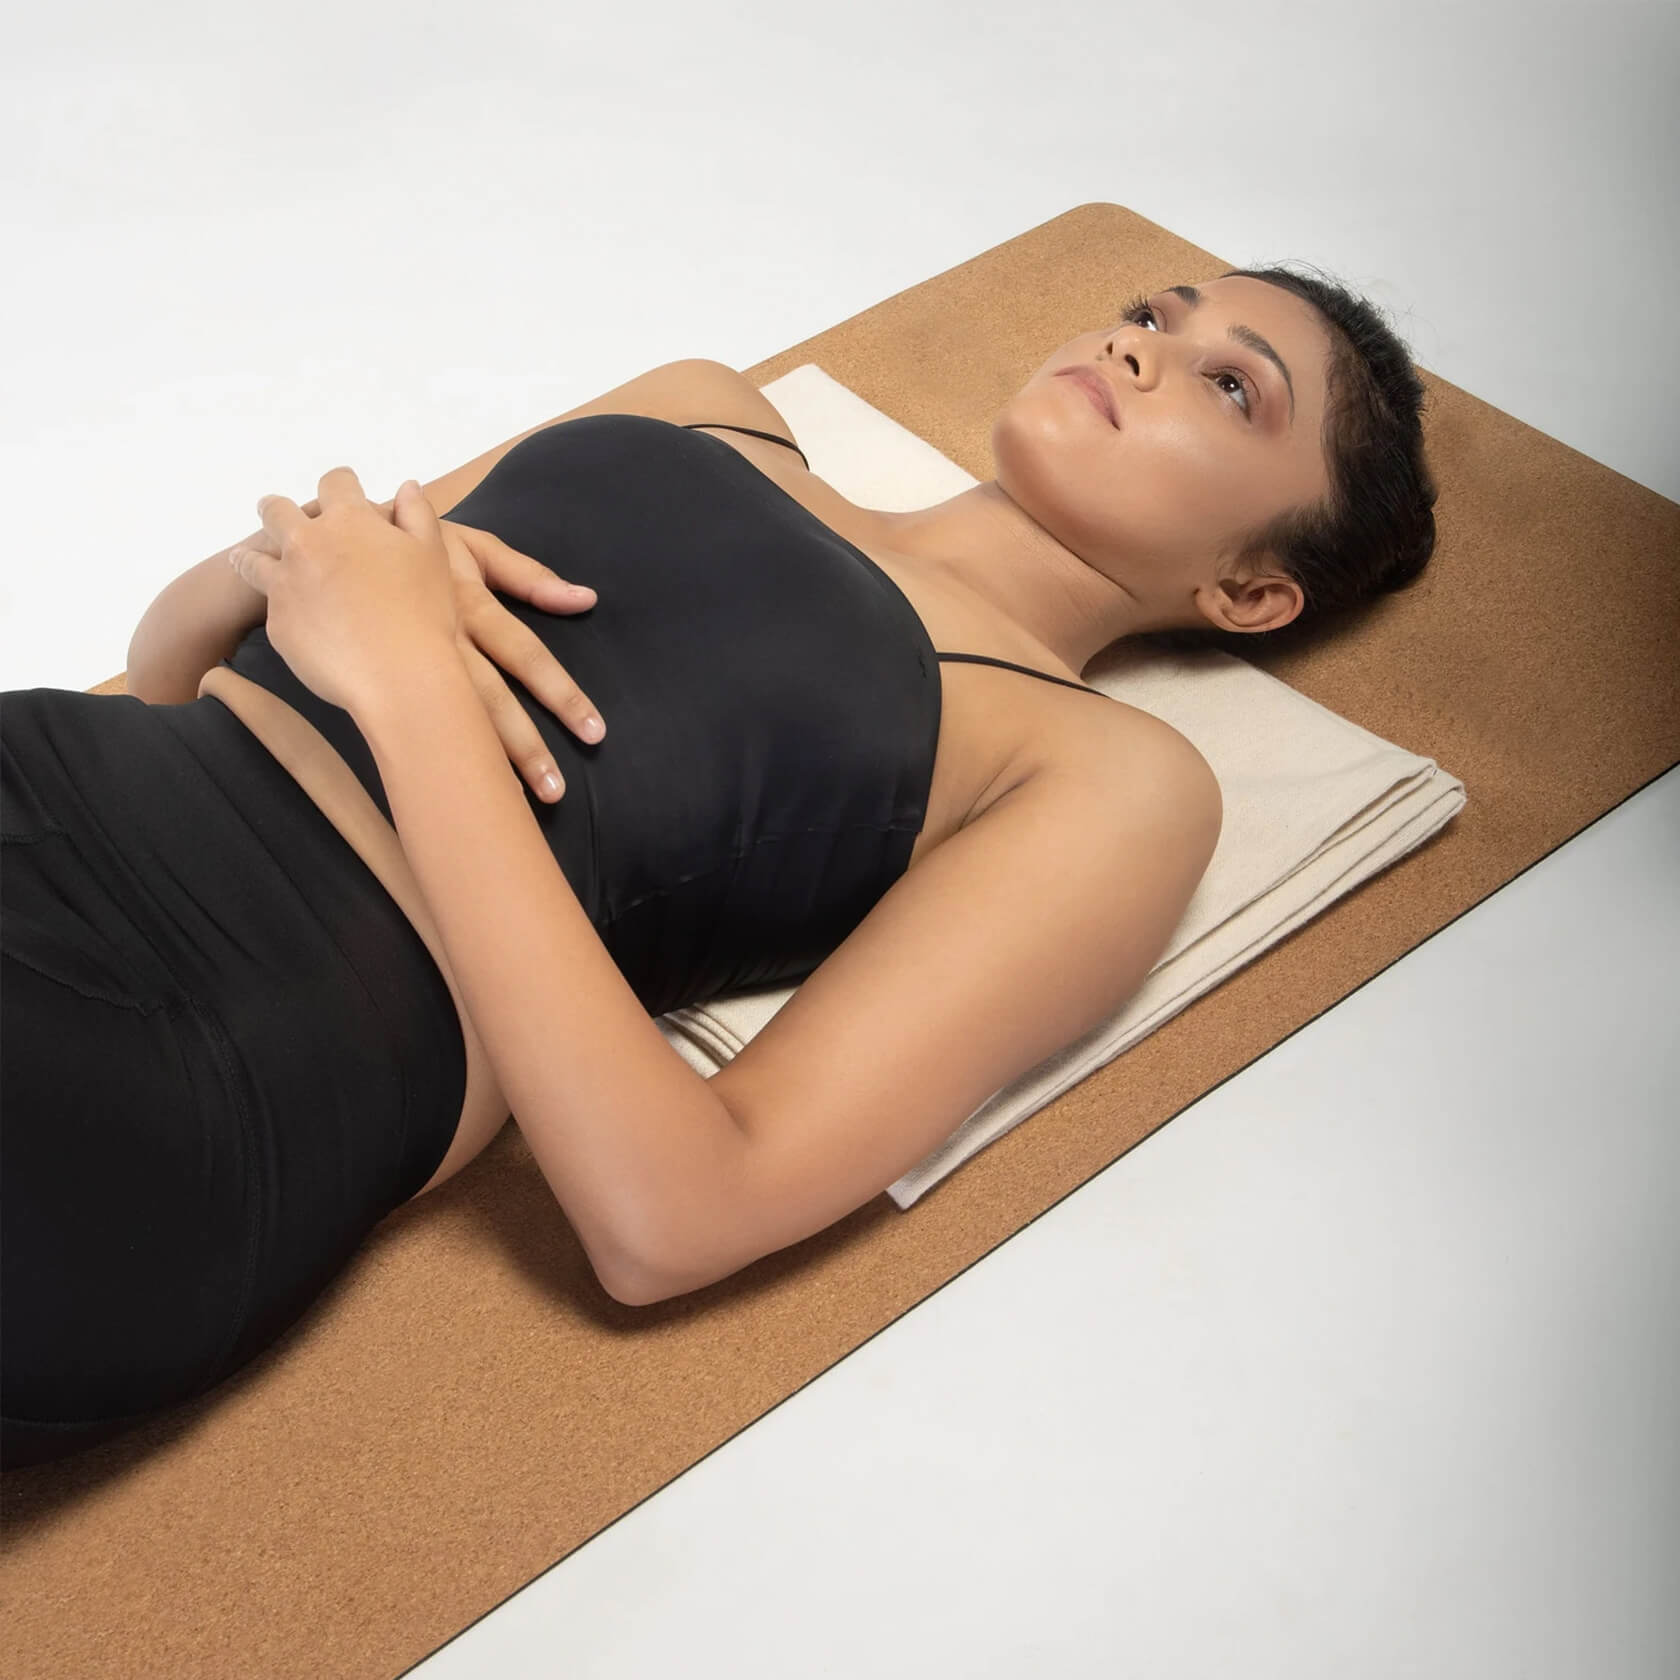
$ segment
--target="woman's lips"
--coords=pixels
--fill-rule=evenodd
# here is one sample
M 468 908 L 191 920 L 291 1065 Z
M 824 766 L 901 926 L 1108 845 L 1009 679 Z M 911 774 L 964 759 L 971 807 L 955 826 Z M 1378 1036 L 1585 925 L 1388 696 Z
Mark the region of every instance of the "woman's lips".
M 1061 374 L 1071 378 L 1083 388 L 1096 406 L 1105 414 L 1111 424 L 1118 429 L 1119 424 L 1111 391 L 1099 375 L 1084 367 L 1074 367 L 1061 370 Z

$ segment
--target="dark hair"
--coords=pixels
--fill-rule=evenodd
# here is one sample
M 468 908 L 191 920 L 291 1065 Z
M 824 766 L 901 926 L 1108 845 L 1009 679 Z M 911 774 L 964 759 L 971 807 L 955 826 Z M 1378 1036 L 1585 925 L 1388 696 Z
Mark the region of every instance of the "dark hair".
M 1421 416 L 1427 395 L 1406 347 L 1376 307 L 1325 276 L 1278 267 L 1227 270 L 1221 277 L 1250 277 L 1283 288 L 1311 304 L 1330 331 L 1331 348 L 1322 436 L 1330 484 L 1326 496 L 1315 504 L 1291 510 L 1248 534 L 1241 553 L 1249 561 L 1267 557 L 1300 585 L 1305 601 L 1298 617 L 1280 630 L 1252 633 L 1226 631 L 1213 626 L 1149 632 L 1141 640 L 1178 648 L 1217 647 L 1244 653 L 1257 651 L 1257 643 L 1279 646 L 1339 622 L 1350 609 L 1415 583 L 1434 551 L 1437 486 L 1424 455 Z

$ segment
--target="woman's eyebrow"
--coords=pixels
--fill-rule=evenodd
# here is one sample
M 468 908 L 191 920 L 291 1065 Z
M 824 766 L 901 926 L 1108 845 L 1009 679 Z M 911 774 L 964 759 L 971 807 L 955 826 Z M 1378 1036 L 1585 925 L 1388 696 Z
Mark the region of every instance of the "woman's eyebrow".
M 1270 361 L 1277 367 L 1285 381 L 1290 400 L 1289 417 L 1292 425 L 1295 409 L 1295 398 L 1290 370 L 1270 343 L 1259 333 L 1244 325 L 1233 325 L 1228 328 L 1227 338 L 1244 345 Z M 1192 312 L 1203 302 L 1202 293 L 1193 285 L 1174 285 L 1165 289 L 1181 299 Z

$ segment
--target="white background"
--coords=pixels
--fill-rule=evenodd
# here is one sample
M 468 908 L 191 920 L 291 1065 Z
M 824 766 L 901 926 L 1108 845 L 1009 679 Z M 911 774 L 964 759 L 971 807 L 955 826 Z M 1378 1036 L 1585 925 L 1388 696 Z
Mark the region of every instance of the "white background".
M 170 578 L 253 528 L 259 494 L 313 497 L 320 473 L 350 463 L 380 500 L 665 360 L 703 354 L 743 368 L 1084 201 L 1118 201 L 1241 266 L 1304 258 L 1386 305 L 1425 366 L 1644 485 L 1680 498 L 1680 333 L 1674 328 L 1680 9 L 1672 4 L 1032 4 L 469 6 L 302 2 L 262 14 L 174 0 L 138 12 L 106 3 L 36 7 L 8 24 L 0 110 L 7 379 L 0 422 L 8 540 L 0 567 L 0 688 L 87 687 L 122 670 L 133 625 Z M 1290 1676 L 1665 1680 L 1680 1671 L 1680 1350 L 1680 1066 L 1671 1035 L 1680 916 L 1680 776 L 1669 774 L 1265 1057 L 431 1658 L 425 1680 L 468 1675 Z

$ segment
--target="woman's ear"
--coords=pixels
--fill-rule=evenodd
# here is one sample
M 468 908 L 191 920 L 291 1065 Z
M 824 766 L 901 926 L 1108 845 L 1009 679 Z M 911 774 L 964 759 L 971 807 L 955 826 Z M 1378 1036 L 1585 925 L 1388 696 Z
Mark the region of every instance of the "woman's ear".
M 1196 593 L 1203 614 L 1215 628 L 1238 633 L 1274 632 L 1295 620 L 1306 605 L 1300 583 L 1280 570 L 1271 569 L 1275 564 L 1268 555 L 1241 561 L 1235 570 L 1214 586 L 1206 586 Z

